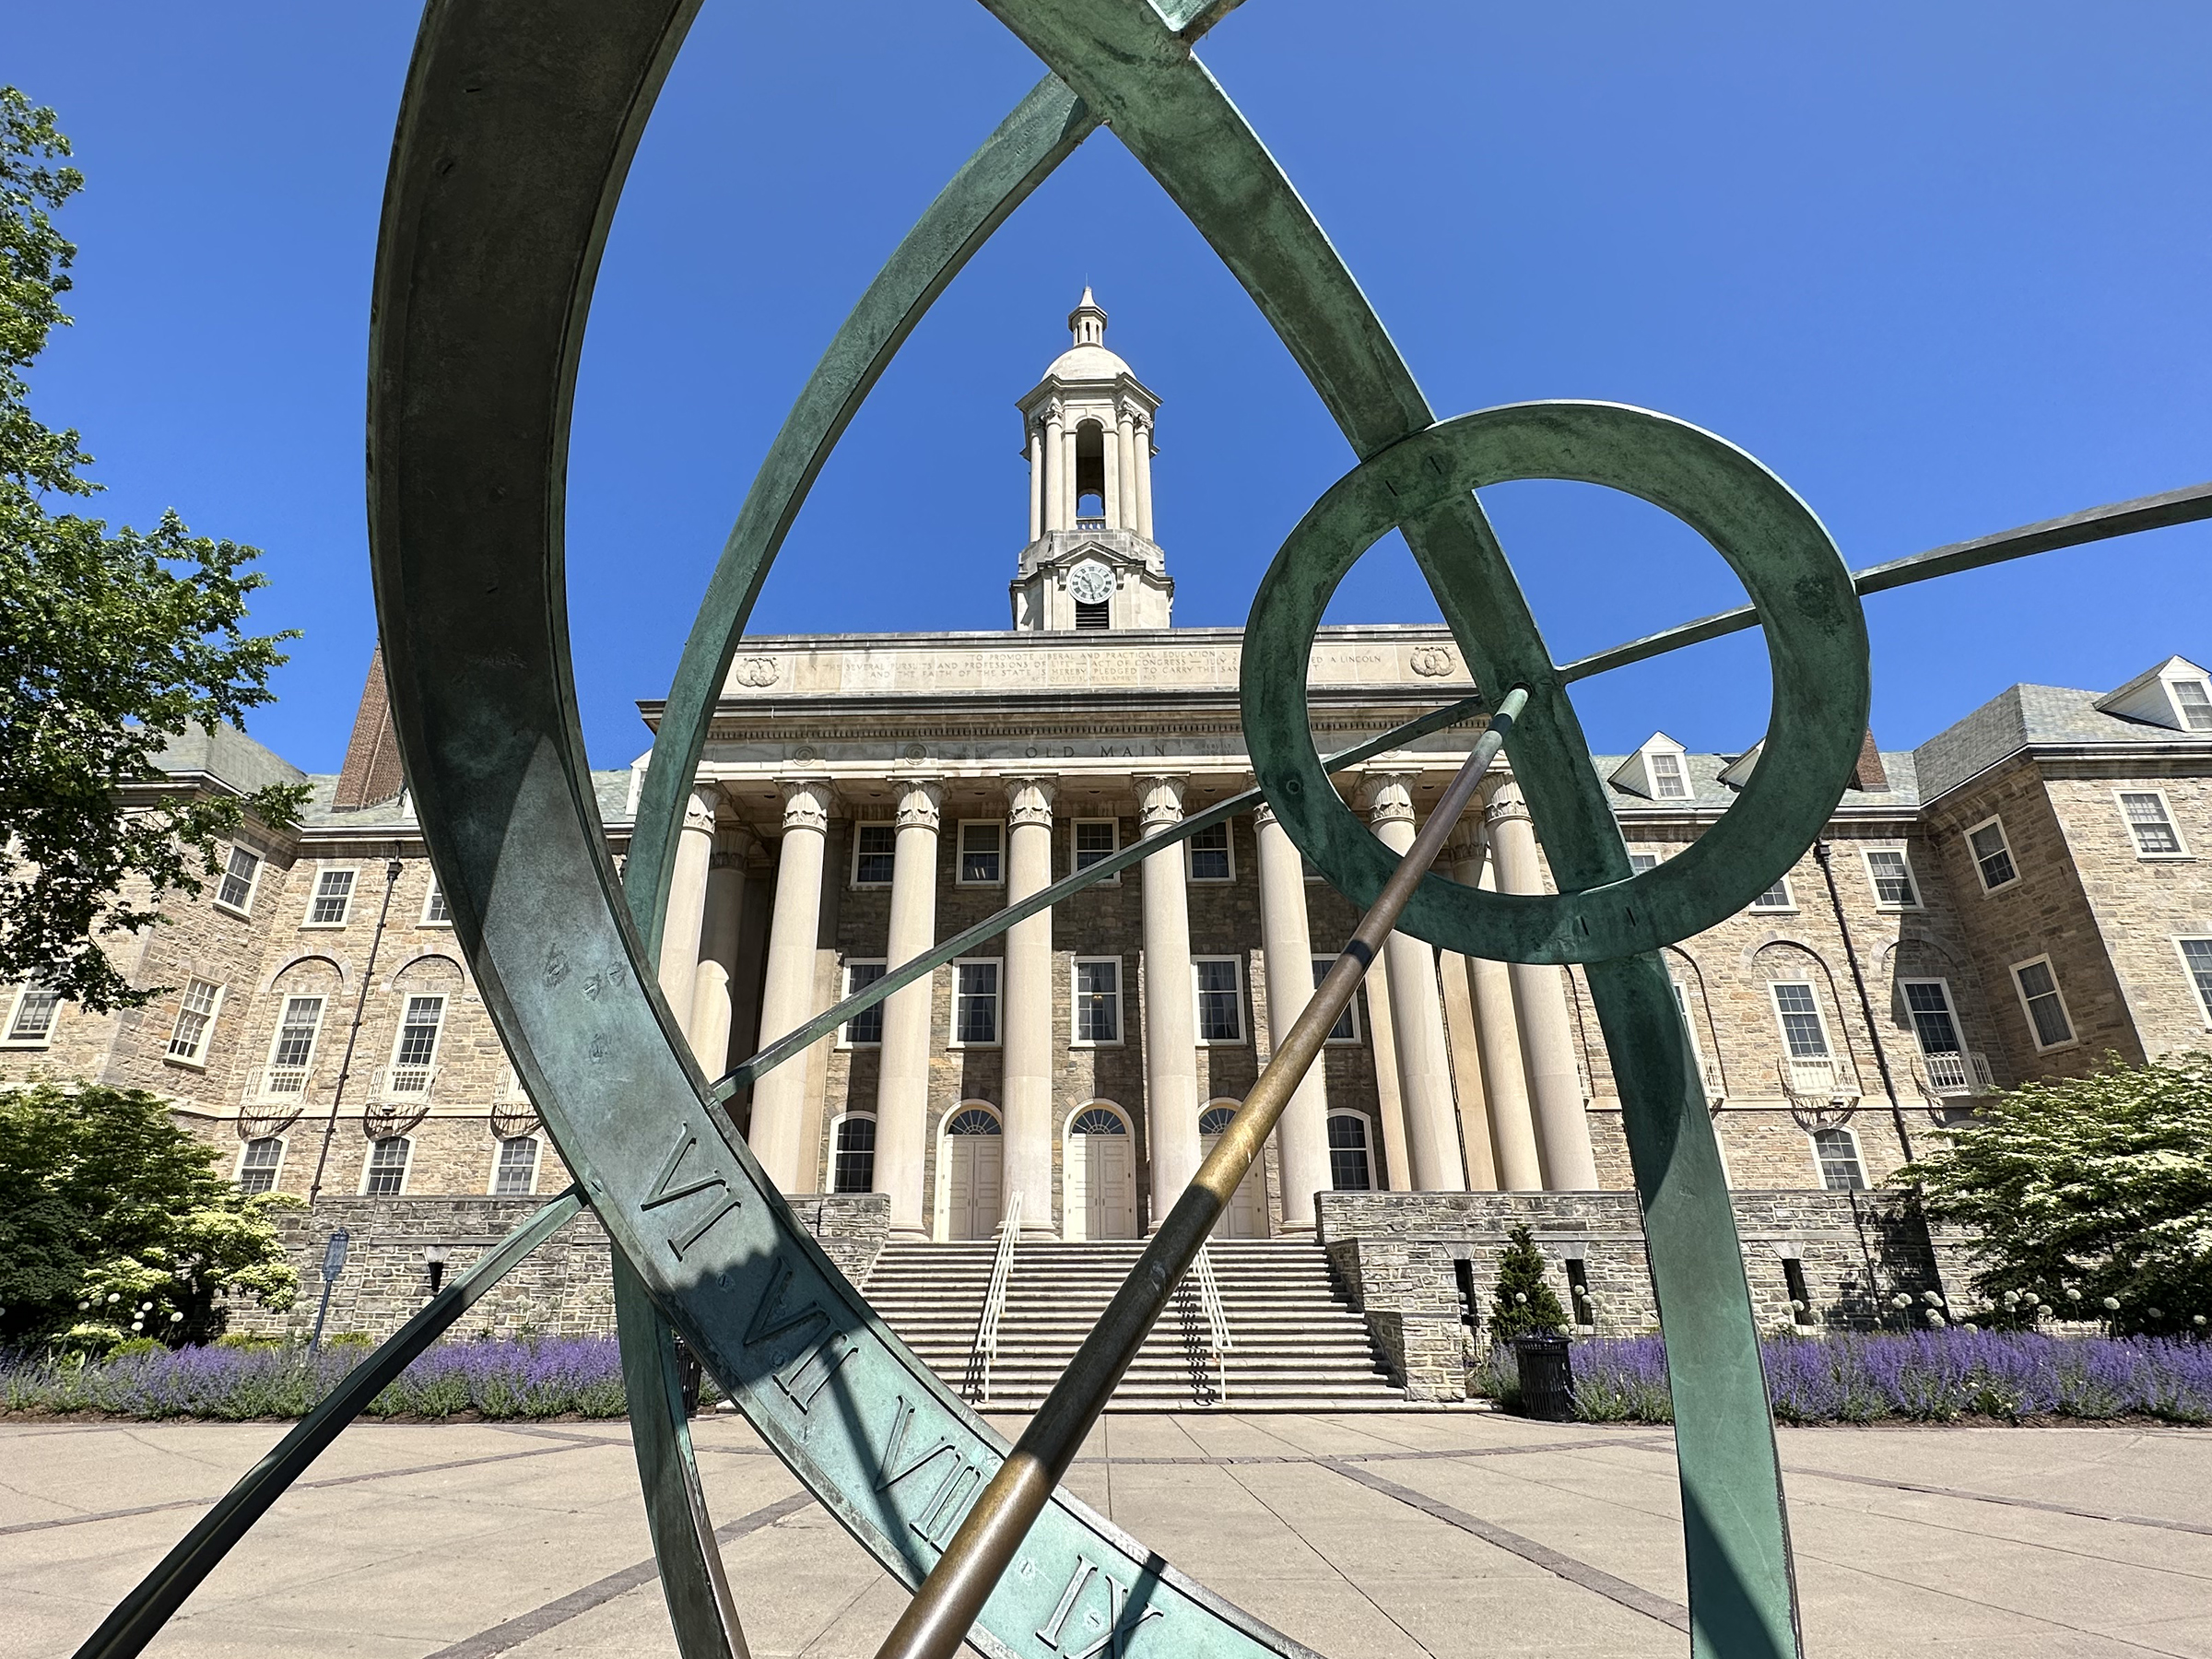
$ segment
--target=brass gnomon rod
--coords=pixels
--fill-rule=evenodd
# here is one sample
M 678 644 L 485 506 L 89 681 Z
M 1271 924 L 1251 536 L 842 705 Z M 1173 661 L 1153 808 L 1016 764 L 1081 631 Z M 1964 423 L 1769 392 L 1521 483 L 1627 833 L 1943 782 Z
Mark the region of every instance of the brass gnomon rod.
M 1215 1224 L 1253 1163 L 1405 908 L 1450 837 L 1529 698 L 1517 687 L 1500 699 L 1491 721 L 1369 911 L 1271 1056 L 1253 1088 L 1059 1381 L 983 1490 L 880 1649 L 877 1659 L 947 1659 L 958 1651 Z

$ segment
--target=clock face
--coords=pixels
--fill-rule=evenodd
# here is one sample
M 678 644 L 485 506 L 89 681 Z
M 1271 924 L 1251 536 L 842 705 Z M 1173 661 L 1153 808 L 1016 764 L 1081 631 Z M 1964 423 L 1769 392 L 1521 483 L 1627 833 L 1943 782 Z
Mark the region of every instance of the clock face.
M 1072 570 L 1067 587 L 1076 600 L 1084 604 L 1098 604 L 1108 600 L 1114 587 L 1112 573 L 1104 564 L 1092 560 L 1080 563 Z

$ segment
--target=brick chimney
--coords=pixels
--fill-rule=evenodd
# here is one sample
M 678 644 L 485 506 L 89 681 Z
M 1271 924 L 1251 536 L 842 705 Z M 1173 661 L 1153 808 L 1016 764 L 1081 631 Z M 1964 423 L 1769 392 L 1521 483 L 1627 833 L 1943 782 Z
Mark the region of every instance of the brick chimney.
M 1852 782 L 1853 788 L 1867 791 L 1886 791 L 1889 787 L 1885 767 L 1873 733 L 1869 727 L 1865 735 Z
M 393 724 L 380 645 L 372 654 L 360 703 L 333 800 L 335 810 L 352 810 L 377 805 L 397 798 L 406 783 Z

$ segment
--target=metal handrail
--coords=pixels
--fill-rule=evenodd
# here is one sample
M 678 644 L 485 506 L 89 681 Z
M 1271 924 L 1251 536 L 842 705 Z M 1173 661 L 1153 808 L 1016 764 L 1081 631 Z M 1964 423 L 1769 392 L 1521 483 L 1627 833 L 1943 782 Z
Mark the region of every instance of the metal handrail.
M 1023 1196 L 1018 1190 L 1012 1194 L 999 1230 L 999 1237 L 985 1300 L 969 1361 L 965 1394 L 971 1404 L 987 1403 L 998 1344 L 999 1329 L 1006 1303 L 1015 1245 L 1018 1237 Z
M 1226 1314 L 1226 1309 L 1211 1261 L 1209 1244 L 1201 1243 L 1194 1262 L 1195 1277 L 1199 1288 L 1202 1307 L 1210 1335 L 1210 1346 L 1218 1379 L 1218 1399 L 1221 1404 L 1228 1403 L 1227 1353 L 1233 1345 Z

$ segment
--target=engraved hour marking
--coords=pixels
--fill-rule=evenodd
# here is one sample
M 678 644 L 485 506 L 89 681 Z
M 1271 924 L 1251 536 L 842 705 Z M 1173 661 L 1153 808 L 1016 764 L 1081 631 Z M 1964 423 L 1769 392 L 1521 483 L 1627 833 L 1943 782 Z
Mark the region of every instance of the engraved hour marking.
M 1163 1609 L 1156 1606 L 1142 1607 L 1132 1620 L 1127 1614 L 1130 1593 L 1109 1574 L 1100 1572 L 1097 1564 L 1079 1554 L 1076 1569 L 1048 1620 L 1035 1634 L 1055 1651 L 1061 1651 L 1061 1634 L 1077 1603 L 1095 1573 L 1103 1583 L 1107 1595 L 1107 1615 L 1102 1631 L 1088 1646 L 1067 1652 L 1067 1659 L 1097 1659 L 1103 1653 L 1111 1659 L 1125 1659 L 1129 1642 L 1147 1620 L 1162 1617 Z M 1094 1610 L 1085 1615 L 1084 1625 L 1090 1630 L 1100 1630 L 1099 1615 Z
M 833 1327 L 830 1315 L 817 1300 L 787 1314 L 783 1310 L 784 1297 L 794 1273 L 789 1263 L 777 1260 L 772 1279 L 744 1335 L 744 1346 L 749 1349 L 795 1331 L 806 1334 L 808 1340 L 773 1380 L 799 1409 L 806 1412 L 834 1374 L 857 1350 L 844 1333 Z
M 729 1189 L 725 1177 L 710 1172 L 680 1185 L 674 1184 L 679 1168 L 688 1153 L 697 1145 L 697 1136 L 679 1127 L 677 1142 L 649 1194 L 639 1205 L 641 1213 L 703 1193 L 720 1189 L 723 1196 L 717 1206 L 679 1239 L 672 1233 L 665 1241 L 678 1262 L 718 1221 L 741 1206 L 742 1198 Z

